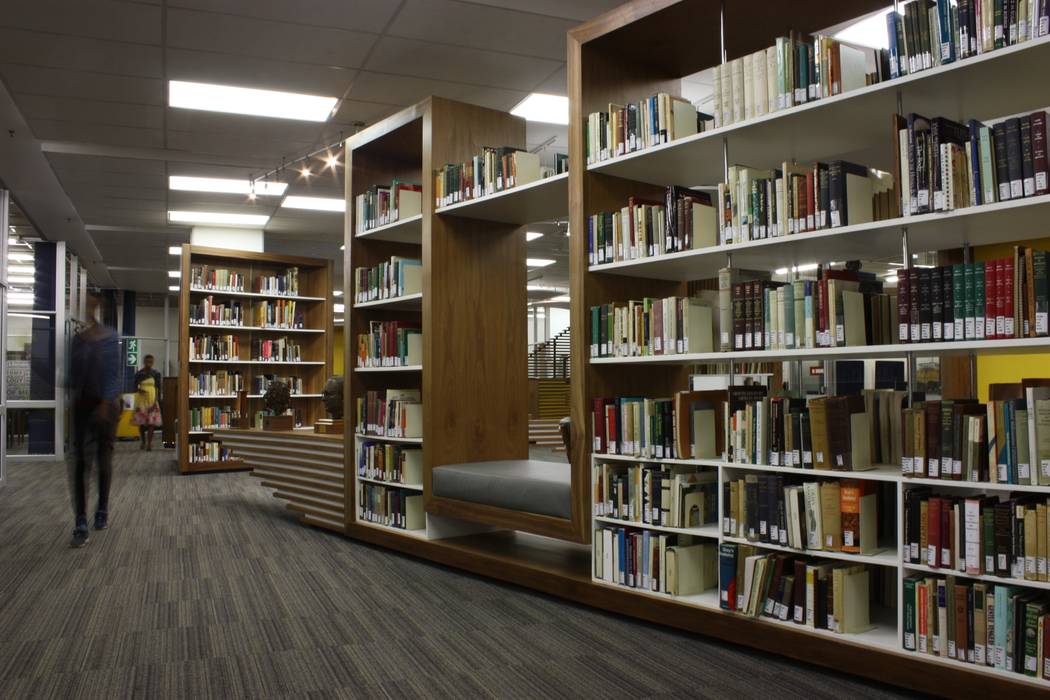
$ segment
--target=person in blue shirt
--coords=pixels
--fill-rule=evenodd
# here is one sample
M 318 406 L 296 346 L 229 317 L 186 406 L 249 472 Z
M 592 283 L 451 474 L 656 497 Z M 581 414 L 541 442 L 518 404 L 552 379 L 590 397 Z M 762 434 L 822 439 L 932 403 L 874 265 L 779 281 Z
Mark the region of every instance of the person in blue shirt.
M 119 379 L 120 365 L 119 340 L 115 331 L 96 321 L 100 298 L 95 294 L 89 294 L 87 304 L 88 321 L 72 341 L 69 378 L 73 427 L 74 460 L 72 481 L 75 524 L 71 546 L 83 547 L 89 540 L 87 516 L 88 476 L 93 456 L 97 464 L 98 500 L 94 518 L 94 530 L 105 530 L 108 526 L 108 507 L 112 468 L 112 458 L 117 420 L 120 414 L 119 399 Z

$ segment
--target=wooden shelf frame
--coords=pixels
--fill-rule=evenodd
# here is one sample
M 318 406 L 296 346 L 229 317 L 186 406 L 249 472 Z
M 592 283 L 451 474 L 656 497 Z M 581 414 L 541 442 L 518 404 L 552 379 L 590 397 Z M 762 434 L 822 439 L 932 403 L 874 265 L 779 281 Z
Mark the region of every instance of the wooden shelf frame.
M 305 424 L 325 415 L 319 394 L 331 372 L 333 307 L 332 260 L 232 250 L 184 244 L 181 255 L 181 281 L 179 300 L 179 387 L 177 403 L 178 419 L 178 464 L 180 472 L 187 473 L 223 469 L 246 469 L 250 467 L 239 459 L 229 466 L 217 467 L 210 463 L 192 463 L 188 457 L 189 444 L 200 438 L 208 439 L 214 433 L 209 430 L 190 430 L 189 411 L 191 406 L 210 401 L 234 402 L 237 396 L 199 396 L 190 394 L 191 375 L 228 366 L 242 372 L 246 388 L 250 388 L 254 377 L 273 372 L 294 373 L 302 377 L 305 391 L 292 397 L 296 408 L 302 411 Z M 231 326 L 190 323 L 190 304 L 210 294 L 232 300 L 240 300 L 250 310 L 258 301 L 295 300 L 304 318 L 304 329 L 289 329 L 249 326 Z M 300 296 L 194 289 L 190 288 L 191 270 L 198 263 L 242 271 L 249 289 L 256 274 L 273 274 L 290 267 L 299 267 Z M 228 360 L 199 360 L 190 358 L 190 337 L 205 335 L 235 335 L 240 341 L 240 357 Z M 252 338 L 270 339 L 287 334 L 301 344 L 303 360 L 299 362 L 250 360 Z M 250 410 L 261 407 L 261 394 L 248 394 Z

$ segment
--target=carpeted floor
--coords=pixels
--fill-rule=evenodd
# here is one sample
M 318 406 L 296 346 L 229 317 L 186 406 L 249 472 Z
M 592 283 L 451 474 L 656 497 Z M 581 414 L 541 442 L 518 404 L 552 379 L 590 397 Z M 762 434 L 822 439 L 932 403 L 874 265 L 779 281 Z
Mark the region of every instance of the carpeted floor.
M 539 698 L 727 697 L 896 698 L 896 691 L 720 643 L 625 619 L 419 561 L 300 525 L 247 474 L 175 476 L 169 452 L 142 453 L 130 445 L 118 445 L 113 491 L 111 530 L 93 534 L 85 550 L 70 550 L 71 519 L 65 466 L 12 462 L 7 483 L 0 490 L 0 698 L 179 698 L 362 697 Z

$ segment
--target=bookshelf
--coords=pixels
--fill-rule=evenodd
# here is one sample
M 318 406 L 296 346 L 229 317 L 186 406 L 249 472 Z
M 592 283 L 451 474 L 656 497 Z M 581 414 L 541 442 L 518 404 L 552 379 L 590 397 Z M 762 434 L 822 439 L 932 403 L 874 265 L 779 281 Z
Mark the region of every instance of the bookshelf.
M 527 456 L 527 425 L 525 361 L 525 241 L 518 225 L 466 215 L 467 207 L 457 208 L 464 216 L 443 216 L 434 204 L 434 172 L 447 163 L 464 162 L 490 144 L 525 146 L 525 121 L 502 112 L 432 97 L 393 115 L 347 139 L 345 289 L 354 290 L 354 269 L 379 265 L 395 256 L 422 260 L 422 293 L 347 305 L 346 362 L 348 379 L 345 410 L 347 455 L 346 504 L 348 534 L 377 530 L 411 539 L 426 539 L 434 534 L 434 517 L 469 515 L 470 505 L 432 497 L 429 470 L 433 465 Z M 422 438 L 396 438 L 355 434 L 356 403 L 370 391 L 419 390 L 422 407 Z M 358 367 L 356 339 L 376 321 L 406 321 L 422 328 L 421 362 L 409 365 Z M 355 231 L 355 198 L 370 187 L 395 180 L 422 184 L 422 214 L 363 232 Z M 388 483 L 358 475 L 358 456 L 365 441 L 422 449 L 422 479 L 420 484 Z M 424 499 L 424 526 L 412 531 L 364 519 L 359 495 L 373 485 Z M 542 180 L 536 188 L 523 187 L 465 203 L 473 208 L 498 200 L 502 211 L 512 210 L 524 191 L 550 192 L 551 184 Z M 498 339 L 499 353 L 485 338 Z
M 600 577 L 592 555 L 592 584 L 602 589 L 611 587 L 637 598 L 634 615 L 653 616 L 655 601 L 710 613 L 704 627 L 728 639 L 760 646 L 763 629 L 789 629 L 799 641 L 796 657 L 827 664 L 828 659 L 805 653 L 815 636 L 836 642 L 837 668 L 884 668 L 894 682 L 961 696 L 979 687 L 1027 695 L 1050 689 L 1046 680 L 904 649 L 903 579 L 913 573 L 952 575 L 959 581 L 981 580 L 1041 593 L 1049 588 L 1047 582 L 958 572 L 911 563 L 904 556 L 904 497 L 920 485 L 959 495 L 1019 493 L 1050 497 L 1050 487 L 905 477 L 899 465 L 882 465 L 868 471 L 844 472 L 737 463 L 724 459 L 674 460 L 594 453 L 590 411 L 593 398 L 623 396 L 666 397 L 686 388 L 690 366 L 708 363 L 903 358 L 913 367 L 915 358 L 1047 353 L 1048 337 L 891 345 L 701 353 L 631 357 L 590 357 L 589 309 L 594 305 L 647 297 L 688 296 L 694 282 L 714 279 L 723 267 L 767 271 L 815 261 L 894 259 L 910 267 L 910 252 L 948 251 L 1046 236 L 1046 195 L 903 217 L 620 262 L 589 264 L 586 235 L 573 235 L 570 245 L 572 333 L 572 455 L 574 499 L 593 493 L 592 466 L 599 464 L 650 463 L 700 467 L 717 475 L 718 525 L 683 529 L 658 527 L 595 514 L 591 503 L 581 503 L 594 552 L 600 551 L 594 535 L 609 525 L 636 532 L 687 534 L 705 542 L 751 544 L 761 552 L 799 553 L 815 559 L 864 563 L 891 579 L 898 605 L 872 606 L 872 628 L 864 633 L 841 634 L 765 617 L 748 618 L 721 608 L 717 591 L 678 597 L 611 584 Z M 770 169 L 794 158 L 803 163 L 840 158 L 893 172 L 891 115 L 912 112 L 955 119 L 992 120 L 1047 107 L 1047 93 L 1014 78 L 1039 70 L 1050 55 L 1050 37 L 1042 37 L 938 67 L 727 125 L 569 171 L 570 230 L 585 233 L 588 215 L 620 209 L 631 195 L 646 197 L 665 185 L 712 187 L 723 181 L 732 163 Z M 878 2 L 766 4 L 756 17 L 753 5 L 683 0 L 638 0 L 606 14 L 569 32 L 570 160 L 585 164 L 587 114 L 661 92 L 680 93 L 676 79 L 765 48 L 792 29 L 810 33 L 881 8 Z M 750 473 L 791 475 L 823 480 L 855 479 L 871 482 L 885 495 L 881 507 L 894 509 L 895 537 L 867 555 L 803 550 L 770 543 L 756 543 L 723 533 L 724 483 Z M 647 50 L 658 41 L 661 51 Z
M 213 408 L 236 410 L 238 393 L 198 395 L 192 388 L 194 377 L 207 372 L 238 372 L 247 398 L 250 415 L 240 419 L 250 421 L 257 412 L 263 410 L 262 393 L 251 391 L 255 380 L 270 374 L 299 377 L 303 383 L 303 391 L 292 394 L 292 406 L 306 426 L 325 415 L 320 401 L 321 391 L 330 373 L 332 346 L 332 283 L 331 262 L 327 260 L 220 249 L 184 244 L 182 250 L 179 318 L 178 465 L 181 473 L 250 468 L 232 449 L 229 458 L 207 461 L 194 461 L 190 455 L 197 444 L 214 442 L 214 426 L 192 426 L 191 410 Z M 228 325 L 193 321 L 191 307 L 202 304 L 209 296 L 215 304 L 240 304 L 242 319 Z M 296 314 L 286 329 L 275 324 L 251 323 L 259 305 L 293 300 Z M 193 270 L 204 266 L 240 274 L 242 281 L 219 290 L 195 284 Z M 252 291 L 257 277 L 281 276 L 294 267 L 298 269 L 298 293 Z M 299 346 L 298 359 L 257 359 L 252 353 L 255 342 L 282 341 Z M 234 338 L 238 348 L 236 355 L 223 353 L 222 357 L 193 355 L 191 339 L 215 340 L 226 337 Z

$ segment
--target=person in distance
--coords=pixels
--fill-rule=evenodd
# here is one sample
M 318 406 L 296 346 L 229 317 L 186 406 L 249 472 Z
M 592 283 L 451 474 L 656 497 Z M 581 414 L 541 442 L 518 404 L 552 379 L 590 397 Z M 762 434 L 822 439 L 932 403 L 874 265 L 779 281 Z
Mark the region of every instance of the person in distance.
M 160 392 L 162 381 L 162 374 L 154 368 L 154 355 L 148 354 L 143 359 L 143 366 L 135 375 L 134 380 L 137 390 L 134 399 L 134 412 L 132 418 L 132 423 L 139 426 L 140 436 L 140 449 L 151 452 L 154 432 L 156 427 L 162 425 L 162 420 L 160 404 Z
M 69 372 L 69 383 L 73 425 L 73 440 L 74 454 L 71 479 L 75 524 L 71 546 L 82 547 L 88 542 L 87 502 L 88 480 L 93 451 L 97 466 L 98 498 L 94 521 L 95 531 L 108 528 L 108 506 L 112 469 L 112 458 L 116 425 L 120 410 L 118 401 L 119 341 L 116 332 L 97 320 L 101 298 L 93 291 L 87 298 L 87 320 L 72 342 Z

